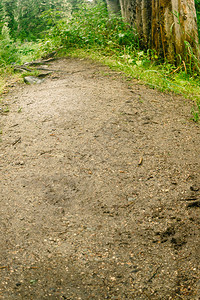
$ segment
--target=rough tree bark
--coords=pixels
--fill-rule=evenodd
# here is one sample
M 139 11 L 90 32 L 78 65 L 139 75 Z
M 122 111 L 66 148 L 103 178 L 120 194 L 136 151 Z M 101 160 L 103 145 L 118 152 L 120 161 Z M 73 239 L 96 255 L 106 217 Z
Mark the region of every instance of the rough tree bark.
M 145 0 L 120 0 L 121 11 L 122 15 L 126 21 L 136 28 L 140 38 L 142 46 L 143 45 L 150 46 L 151 21 L 152 10 L 152 6 L 151 1 Z
M 162 0 L 158 1 L 154 0 L 152 2 L 152 32 L 151 36 L 152 48 L 156 49 L 158 53 L 162 53 L 164 57 L 167 57 L 170 61 L 174 60 L 176 54 L 184 55 L 185 50 L 185 41 L 189 42 L 192 48 L 195 55 L 199 57 L 198 36 L 197 23 L 195 5 L 194 0 Z
M 198 35 L 196 13 L 194 0 L 120 0 L 121 11 L 124 19 L 137 29 L 142 44 L 149 48 L 155 49 L 157 53 L 170 61 L 174 61 L 176 55 L 178 54 L 183 55 L 185 48 L 185 41 L 189 42 L 195 55 L 199 57 Z

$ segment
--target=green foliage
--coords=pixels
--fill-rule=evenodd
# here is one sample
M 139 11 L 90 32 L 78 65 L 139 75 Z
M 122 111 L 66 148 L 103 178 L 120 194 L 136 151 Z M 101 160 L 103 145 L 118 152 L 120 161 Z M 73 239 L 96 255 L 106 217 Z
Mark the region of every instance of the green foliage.
M 198 27 L 199 37 L 200 39 L 200 0 L 195 0 L 196 11 L 197 15 L 197 21 Z
M 17 1 L 15 0 L 2 0 L 3 7 L 4 13 L 4 18 L 3 18 L 7 25 L 10 30 L 10 32 L 15 33 L 17 29 L 18 23 L 17 25 L 17 21 L 15 17 L 15 13 L 17 10 Z
M 18 7 L 18 37 L 23 40 L 25 39 L 32 40 L 36 40 L 36 38 L 42 38 L 45 32 L 50 28 L 55 25 L 55 22 L 65 16 L 67 12 L 71 9 L 69 5 L 66 1 L 62 0 L 55 0 L 52 2 L 48 0 L 42 1 L 35 0 L 31 2 L 30 6 L 30 0 L 23 0 L 23 5 Z M 49 14 L 48 23 L 45 17 L 45 14 Z
M 27 40 L 32 41 L 42 37 L 44 32 L 48 27 L 45 21 L 45 19 L 41 18 L 42 14 L 47 11 L 62 11 L 62 16 L 71 9 L 71 6 L 67 0 L 41 0 L 43 1 L 37 0 L 1 0 L 0 5 L 0 31 L 5 21 L 9 28 L 12 38 L 16 39 L 17 38 L 23 40 Z
M 189 42 L 185 41 L 185 51 L 184 55 L 186 63 L 185 66 L 185 72 L 191 74 L 195 76 L 198 74 L 200 74 L 200 62 L 198 58 L 194 53 L 192 47 Z M 200 48 L 199 47 L 199 52 L 200 52 Z M 199 46 L 199 45 L 197 46 L 198 48 Z
M 5 24 L 2 29 L 2 32 L 0 38 L 0 66 L 4 66 L 4 67 L 9 64 L 15 62 L 19 60 L 19 55 L 17 51 L 16 52 L 16 47 L 14 42 L 11 38 L 10 35 L 10 31 L 7 25 Z
M 0 2 L 0 32 L 1 32 L 4 22 L 4 7 L 1 1 Z
M 103 1 L 96 4 L 92 3 L 86 3 L 82 4 L 78 11 L 73 14 L 70 20 L 60 20 L 56 25 L 49 33 L 49 38 L 55 38 L 59 37 L 61 45 L 68 48 L 71 47 L 89 47 L 87 48 L 95 47 L 103 49 L 107 53 L 111 48 L 111 52 L 115 51 L 124 50 L 124 46 L 133 48 L 138 47 L 138 37 L 135 30 L 130 26 L 123 22 L 122 18 L 116 17 L 109 18 L 106 6 Z
M 31 61 L 40 57 L 41 56 L 40 49 L 42 43 L 38 42 L 37 43 L 29 42 L 23 43 L 20 41 L 14 41 L 14 40 L 10 35 L 10 31 L 7 25 L 5 24 L 2 29 L 2 31 L 0 35 L 0 62 L 1 72 L 3 72 L 3 68 L 7 68 L 9 65 L 22 64 L 27 61 Z
M 84 4 L 84 0 L 69 0 L 70 5 L 71 3 L 72 12 L 74 12 L 78 11 L 81 5 Z
M 196 104 L 197 105 L 193 107 L 191 111 L 191 112 L 193 116 L 193 121 L 195 122 L 199 122 L 200 120 L 200 100 L 197 100 Z

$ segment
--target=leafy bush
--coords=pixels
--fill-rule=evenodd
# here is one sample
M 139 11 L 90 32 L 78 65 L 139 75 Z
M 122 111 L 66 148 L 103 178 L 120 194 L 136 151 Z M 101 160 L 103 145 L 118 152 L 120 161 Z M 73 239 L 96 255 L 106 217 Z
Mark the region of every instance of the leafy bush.
M 17 0 L 1 0 L 0 3 L 0 32 L 5 21 L 10 30 L 10 34 L 13 39 L 18 39 L 23 40 L 34 41 L 39 38 L 42 38 L 43 32 L 49 28 L 49 24 L 46 24 L 45 19 L 41 18 L 42 14 L 48 11 L 61 11 L 64 17 L 71 9 L 71 4 L 66 0 L 53 0 L 55 1 L 47 0 L 42 1 L 38 0 L 25 0 L 21 1 Z
M 70 20 L 63 20 L 58 21 L 56 25 L 50 31 L 48 37 L 56 39 L 60 38 L 60 42 L 62 46 L 69 47 L 87 47 L 89 48 L 94 47 L 103 48 L 107 51 L 112 48 L 112 51 L 117 50 L 123 50 L 125 45 L 133 48 L 138 46 L 138 37 L 136 31 L 132 27 L 127 24 L 119 17 L 115 17 L 109 18 L 106 6 L 104 2 L 99 2 L 96 4 L 90 3 L 86 3 L 82 4 L 78 11 L 73 14 Z
M 41 57 L 41 45 L 44 49 L 44 47 L 43 43 L 39 42 L 30 42 L 22 43 L 20 40 L 16 41 L 13 40 L 10 35 L 10 31 L 7 25 L 5 24 L 2 29 L 2 31 L 0 35 L 0 63 L 1 69 L 10 65 L 21 64 L 28 61 L 31 61 L 37 58 Z
M 1 66 L 5 66 L 11 63 L 15 63 L 16 62 L 19 60 L 19 55 L 17 50 L 16 52 L 16 45 L 10 36 L 10 31 L 6 24 L 5 24 L 2 29 L 2 31 L 0 37 L 0 64 Z

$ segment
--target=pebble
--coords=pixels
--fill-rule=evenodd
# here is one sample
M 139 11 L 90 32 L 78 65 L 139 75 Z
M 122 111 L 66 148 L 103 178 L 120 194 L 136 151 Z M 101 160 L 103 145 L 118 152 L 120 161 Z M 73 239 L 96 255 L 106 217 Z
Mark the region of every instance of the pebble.
M 45 79 L 40 79 L 34 76 L 28 76 L 24 77 L 24 82 L 28 84 L 39 84 L 43 82 L 44 80 Z
M 19 283 L 16 283 L 16 286 L 21 286 L 21 285 L 20 281 Z
M 190 186 L 190 190 L 193 191 L 197 192 L 197 190 L 198 192 L 200 188 L 198 186 L 194 185 L 192 186 Z
M 24 165 L 24 161 L 18 161 L 20 162 L 16 162 L 15 165 Z
M 128 198 L 128 202 L 131 202 L 136 200 L 136 198 L 130 197 Z

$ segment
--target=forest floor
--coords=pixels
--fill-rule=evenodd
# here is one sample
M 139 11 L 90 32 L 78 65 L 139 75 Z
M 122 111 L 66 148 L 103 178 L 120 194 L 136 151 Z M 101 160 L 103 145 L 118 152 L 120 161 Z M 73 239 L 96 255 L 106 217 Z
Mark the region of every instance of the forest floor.
M 23 84 L 15 84 L 4 97 L 1 112 L 0 175 L 0 213 L 1 221 L 0 242 L 0 299 L 10 300 L 27 299 L 27 300 L 84 299 L 200 299 L 200 127 L 190 120 L 191 101 L 171 94 L 163 94 L 142 85 L 102 65 L 87 60 L 70 58 L 57 60 L 49 65 L 49 69 L 56 70 L 40 84 L 29 85 Z

